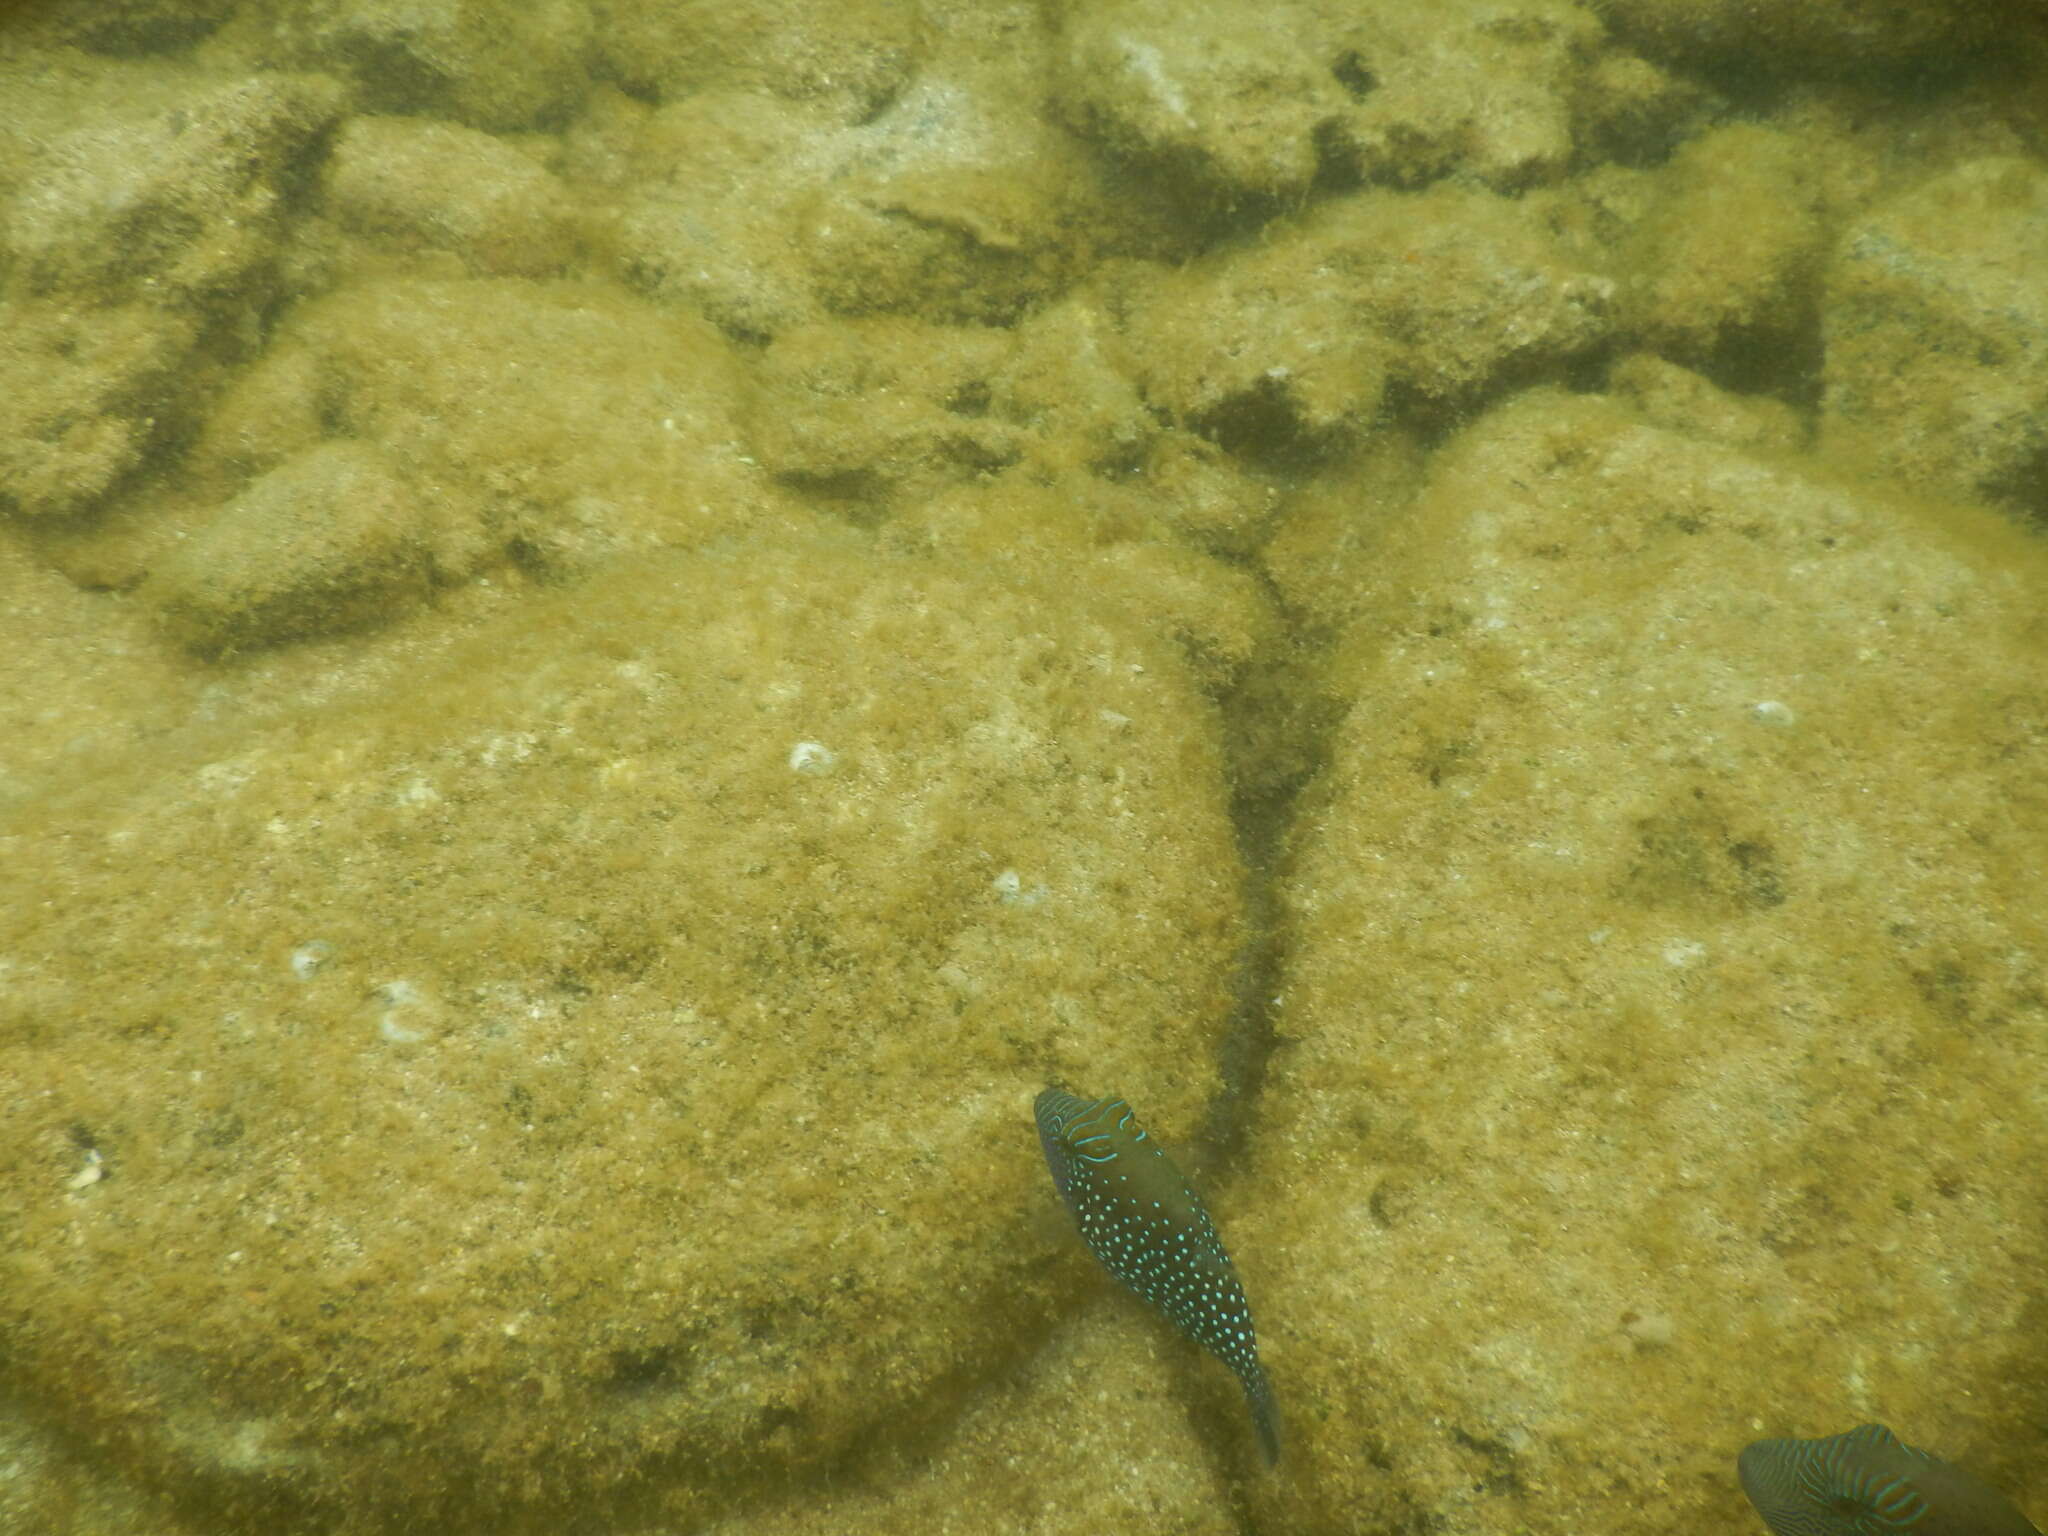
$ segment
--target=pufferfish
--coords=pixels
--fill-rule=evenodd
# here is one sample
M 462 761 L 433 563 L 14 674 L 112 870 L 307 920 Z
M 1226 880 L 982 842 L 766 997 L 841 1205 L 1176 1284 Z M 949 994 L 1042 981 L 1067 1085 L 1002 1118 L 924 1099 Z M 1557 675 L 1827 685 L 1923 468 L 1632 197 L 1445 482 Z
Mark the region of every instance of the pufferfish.
M 1267 1463 L 1277 1462 L 1279 1447 L 1278 1413 L 1259 1359 L 1252 1315 L 1232 1264 L 1203 1205 L 1168 1155 L 1149 1137 L 1123 1098 L 1083 1099 L 1050 1087 L 1036 1097 L 1035 1115 L 1047 1163 L 1087 1247 L 1115 1278 L 1165 1315 L 1179 1331 L 1221 1359 L 1240 1378 Z
M 1870 1423 L 1828 1438 L 1758 1440 L 1739 1456 L 1738 1473 L 1745 1492 L 1775 1536 L 2040 1536 L 2036 1529 L 2001 1493 L 1958 1467 L 1902 1442 L 1882 1424 Z

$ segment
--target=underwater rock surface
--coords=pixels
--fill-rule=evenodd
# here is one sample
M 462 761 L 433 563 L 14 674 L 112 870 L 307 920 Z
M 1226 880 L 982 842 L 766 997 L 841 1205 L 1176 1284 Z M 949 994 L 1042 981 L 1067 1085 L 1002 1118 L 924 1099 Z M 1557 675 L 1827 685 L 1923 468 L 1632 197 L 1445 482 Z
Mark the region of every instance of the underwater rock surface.
M 1883 205 L 1847 235 L 1829 272 L 1827 379 L 1822 441 L 1845 458 L 1867 456 L 1907 482 L 1937 494 L 1982 497 L 2048 519 L 2048 261 L 2048 168 L 2029 158 L 2003 156 L 1971 161 Z
M 280 238 L 288 221 L 293 185 L 345 101 L 332 80 L 266 73 L 225 80 L 176 71 L 167 80 L 126 71 L 105 79 L 54 71 L 30 84 L 18 75 L 0 84 L 11 105 L 5 166 L 8 216 L 0 229 L 0 263 L 8 272 L 0 303 L 0 391 L 10 403 L 0 427 L 0 510 L 35 519 L 71 518 L 95 509 L 154 452 L 188 437 L 258 316 L 276 295 Z
M 1754 1438 L 1879 1418 L 2048 1509 L 2039 1151 L 2043 410 L 2042 169 L 2048 162 L 2048 27 L 2038 9 L 1924 0 L 1285 0 L 1275 5 L 922 0 L 31 0 L 0 24 L 0 1531 L 46 1536 L 288 1536 L 1248 1530 L 1755 1536 L 1734 1458 Z M 1266 1474 L 1231 1379 L 1111 1293 L 1042 1184 L 1027 1105 L 1045 1081 L 1112 1082 L 1146 1107 L 1233 1242 L 1291 1442 Z
M 2037 895 L 2048 852 L 2048 688 L 2041 667 L 2048 554 L 1982 509 L 1892 503 L 1644 424 L 1606 403 L 1539 391 L 1479 423 L 1445 447 L 1420 494 L 1361 555 L 1360 615 L 1331 669 L 1353 704 L 1293 833 L 1279 1035 L 1267 1097 L 1246 1138 L 1257 1192 L 1231 1220 L 1301 1472 L 1263 1501 L 1278 1526 L 1335 1533 L 1419 1519 L 1444 1532 L 1588 1530 L 1616 1488 L 1661 1490 L 1634 1530 L 1698 1530 L 1718 1519 L 1726 1457 L 1699 1425 L 1822 1422 L 1833 1403 L 1911 1402 L 1944 1444 L 1973 1444 L 1985 1420 L 2016 1410 L 2044 1244 L 2041 1119 L 2016 1108 L 2048 1094 L 2048 923 Z
M 659 1464 L 682 1509 L 836 1453 L 881 1419 L 928 1416 L 1052 1301 L 1038 1248 L 1007 1238 L 1046 1194 L 1036 1160 L 999 1156 L 1045 1070 L 1113 1072 L 1184 1120 L 1214 1081 L 1188 1054 L 1225 1013 L 1239 889 L 1213 729 L 1172 648 L 1114 619 L 827 541 L 774 562 L 671 556 L 531 608 L 398 696 L 302 719 L 211 759 L 159 762 L 23 807 L 0 834 L 8 869 L 0 1030 L 0 1219 L 14 1238 L 0 1309 L 16 1376 L 36 1407 L 230 1510 L 434 1514 L 447 1527 L 580 1503 Z

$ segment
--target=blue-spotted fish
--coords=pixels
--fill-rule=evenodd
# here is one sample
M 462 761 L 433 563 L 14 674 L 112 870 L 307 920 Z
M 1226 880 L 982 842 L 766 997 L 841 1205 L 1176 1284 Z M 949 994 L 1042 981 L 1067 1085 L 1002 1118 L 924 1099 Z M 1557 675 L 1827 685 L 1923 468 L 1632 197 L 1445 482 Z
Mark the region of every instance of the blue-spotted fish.
M 1212 1352 L 1235 1372 L 1243 1386 L 1267 1462 L 1278 1460 L 1279 1438 L 1276 1407 L 1258 1358 L 1255 1329 L 1245 1295 L 1205 1208 L 1173 1162 L 1139 1124 L 1123 1098 L 1086 1100 L 1049 1088 L 1036 1098 L 1035 1113 L 1047 1164 L 1088 1248 L 1113 1276 L 1161 1312 L 1186 1336 Z
M 1956 1466 L 1902 1443 L 1885 1425 L 1870 1423 L 1828 1438 L 1760 1440 L 1748 1446 L 1739 1456 L 1738 1471 L 1744 1491 L 1775 1536 L 2041 1536 L 2037 1530 L 2004 1495 Z

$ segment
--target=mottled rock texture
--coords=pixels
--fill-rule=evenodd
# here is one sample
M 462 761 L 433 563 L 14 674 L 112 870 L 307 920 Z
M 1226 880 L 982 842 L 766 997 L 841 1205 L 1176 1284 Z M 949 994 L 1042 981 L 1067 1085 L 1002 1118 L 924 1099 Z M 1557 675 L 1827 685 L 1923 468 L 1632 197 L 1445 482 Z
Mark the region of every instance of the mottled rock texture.
M 236 498 L 195 533 L 218 558 L 224 574 L 201 606 L 219 613 L 192 629 L 194 562 L 209 558 L 181 552 L 160 563 L 146 591 L 167 607 L 177 633 L 213 645 L 232 635 L 242 644 L 332 628 L 317 620 L 299 628 L 256 612 L 268 592 L 353 586 L 387 593 L 375 610 L 387 623 L 423 594 L 418 581 L 388 581 L 384 561 L 395 548 L 443 582 L 464 579 L 507 561 L 557 575 L 624 552 L 697 544 L 771 516 L 778 501 L 742 453 L 733 421 L 739 377 L 729 345 L 704 321 L 655 309 L 615 288 L 503 278 L 369 281 L 298 309 L 258 365 L 242 372 L 213 415 L 189 465 L 196 483 Z M 269 476 L 325 445 L 376 452 L 390 489 L 327 516 L 328 548 L 317 556 L 293 529 L 303 502 L 261 492 Z M 323 571 L 308 577 L 298 567 L 317 558 Z
M 1214 1451 L 1248 1435 L 1230 1378 L 1211 1400 L 1179 1341 L 1117 1294 L 1102 1296 L 1027 1364 L 995 1376 L 941 1437 L 886 1457 L 818 1497 L 767 1505 L 710 1526 L 710 1536 L 831 1536 L 848 1531 L 971 1531 L 977 1524 L 1050 1536 L 1096 1536 L 1105 1529 L 1173 1532 L 1177 1536 L 1224 1536 L 1237 1530 L 1230 1481 Z M 1065 1233 L 1033 1226 L 1050 1240 Z
M 1232 1238 L 1242 1253 L 1286 1256 L 1257 1299 L 1294 1436 L 1292 1473 L 1261 1506 L 1288 1530 L 1349 1532 L 1419 1521 L 1446 1532 L 1721 1529 L 1729 1462 L 1718 1426 L 1827 1424 L 1888 1412 L 1991 1470 L 2015 1470 L 1997 1447 L 2023 1440 L 2043 1229 L 2042 1125 L 2016 1108 L 2048 1091 L 2048 927 L 2035 894 L 2048 846 L 2042 549 L 1986 512 L 1879 500 L 1637 422 L 1606 404 L 1539 393 L 1462 434 L 1361 558 L 1360 616 L 1331 666 L 1350 707 L 1292 834 L 1276 1055 L 1249 1143 L 1257 1189 Z M 1623 1515 L 1632 1489 L 1656 1501 Z
M 2048 170 L 2037 160 L 2001 157 L 1973 161 L 1883 204 L 1844 236 L 1829 272 L 1826 309 L 1827 389 L 1823 419 L 1823 442 L 1846 459 L 1871 460 L 1906 481 L 1941 494 L 1983 496 L 2048 518 L 2048 261 Z
M 405 118 L 359 117 L 340 133 L 325 172 L 326 210 L 358 232 L 405 250 L 446 252 L 452 264 L 471 275 L 558 276 L 577 253 L 578 227 L 570 194 L 560 180 L 515 147 L 491 135 L 453 125 Z
M 1422 8 L 1379 0 L 1345 7 L 1289 2 L 1251 12 L 1232 7 L 1189 8 L 1151 0 L 1067 7 L 1058 77 L 1063 112 L 1080 131 L 1114 153 L 1171 176 L 1182 194 L 1225 213 L 1295 204 L 1318 183 L 1359 178 L 1401 184 L 1425 182 L 1455 167 L 1503 190 L 1550 182 L 1562 175 L 1571 156 L 1576 97 L 1594 98 L 1603 37 L 1587 8 L 1554 0 L 1517 0 L 1505 6 L 1458 1 Z
M 216 654 L 387 621 L 392 609 L 422 600 L 433 577 L 433 558 L 411 490 L 376 449 L 336 440 L 313 447 L 257 479 L 196 536 L 178 545 L 155 572 L 164 614 L 182 641 L 196 650 Z
M 246 329 L 275 297 L 279 246 L 297 181 L 320 135 L 341 111 L 342 95 L 330 80 L 258 75 L 229 83 L 189 78 L 181 90 L 158 84 L 133 96 L 67 81 L 50 93 L 92 116 L 89 124 L 54 136 L 24 133 L 21 170 L 0 235 L 7 276 L 0 306 L 0 393 L 10 404 L 0 423 L 0 509 L 33 518 L 69 517 L 99 509 L 125 479 L 190 437 L 230 363 L 246 357 Z
M 1162 1125 L 1188 1125 L 1216 1080 L 1204 1060 L 1228 1009 L 1239 892 L 1212 721 L 1170 645 L 1118 619 L 830 541 L 761 561 L 702 556 L 658 560 L 528 610 L 397 694 L 212 743 L 223 755 L 144 760 L 9 821 L 0 1069 L 9 1122 L 0 1180 L 11 1249 L 0 1312 L 14 1378 L 129 1464 L 203 1490 L 234 1518 L 487 1528 L 625 1497 L 645 1478 L 679 1512 L 778 1484 L 888 1423 L 931 1422 L 1024 1334 L 1043 1331 L 1059 1291 L 1030 1218 L 1046 1194 L 1029 1121 L 1015 1112 L 1046 1079 L 1101 1078 L 1155 1103 Z
M 686 1530 L 1616 1532 L 1724 1536 L 1756 1529 L 1733 1464 L 1746 1441 L 1879 1419 L 2048 1509 L 2037 1119 L 2041 1066 L 2042 287 L 2048 36 L 2039 8 L 1953 0 L 1190 0 L 25 0 L 0 23 L 0 1528 L 43 1536 L 675 1536 Z M 1059 1211 L 1028 1115 L 1046 1083 L 1129 1095 L 1197 1179 L 1252 1298 L 1289 1448 L 1264 1474 L 1234 1384 L 1107 1286 Z

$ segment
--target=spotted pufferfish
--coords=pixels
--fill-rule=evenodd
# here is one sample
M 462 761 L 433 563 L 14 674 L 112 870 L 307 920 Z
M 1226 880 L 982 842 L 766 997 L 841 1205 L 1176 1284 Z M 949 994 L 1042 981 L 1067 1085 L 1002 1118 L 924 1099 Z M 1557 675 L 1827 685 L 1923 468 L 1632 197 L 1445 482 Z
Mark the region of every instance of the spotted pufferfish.
M 1259 1360 L 1253 1318 L 1234 1268 L 1201 1201 L 1170 1158 L 1144 1130 L 1123 1098 L 1086 1100 L 1051 1087 L 1036 1097 L 1035 1115 L 1047 1164 L 1089 1250 L 1116 1279 L 1166 1316 L 1182 1334 L 1220 1358 L 1240 1379 L 1268 1465 L 1279 1458 L 1279 1430 L 1276 1406 Z

